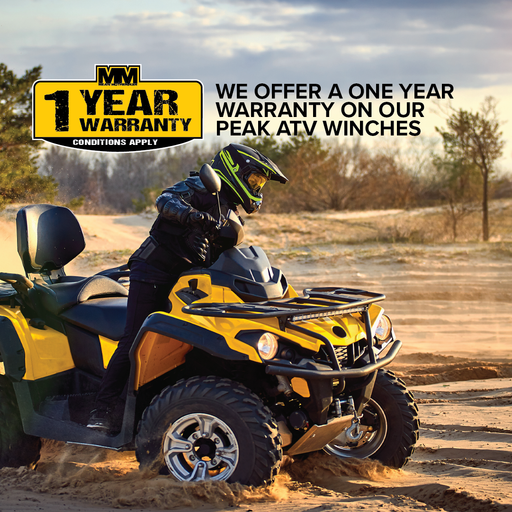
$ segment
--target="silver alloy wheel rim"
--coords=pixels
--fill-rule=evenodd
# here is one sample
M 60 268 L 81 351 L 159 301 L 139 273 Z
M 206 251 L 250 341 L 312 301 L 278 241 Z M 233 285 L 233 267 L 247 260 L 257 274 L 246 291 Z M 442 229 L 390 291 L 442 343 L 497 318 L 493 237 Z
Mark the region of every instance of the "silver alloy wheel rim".
M 164 460 L 171 474 L 180 481 L 227 480 L 233 473 L 237 466 L 239 458 L 239 449 L 237 440 L 231 428 L 223 421 L 213 415 L 202 413 L 194 413 L 182 417 L 173 423 L 164 435 L 163 446 L 163 452 Z
M 378 416 L 379 426 L 378 430 L 372 431 L 368 430 L 368 427 L 363 424 L 360 427 L 364 434 L 362 438 L 356 446 L 347 446 L 347 439 L 344 431 L 335 439 L 323 448 L 329 454 L 344 458 L 357 458 L 361 459 L 370 457 L 375 454 L 382 445 L 387 435 L 388 427 L 386 416 L 382 408 L 374 400 L 370 399 L 365 408 L 369 409 Z

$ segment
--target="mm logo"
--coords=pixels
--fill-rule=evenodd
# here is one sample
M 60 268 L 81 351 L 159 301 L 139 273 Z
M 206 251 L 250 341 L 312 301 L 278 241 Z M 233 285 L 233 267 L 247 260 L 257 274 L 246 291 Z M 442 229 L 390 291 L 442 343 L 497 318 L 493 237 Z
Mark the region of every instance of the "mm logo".
M 35 82 L 33 88 L 33 138 L 68 147 L 97 151 L 126 152 L 165 148 L 185 143 L 195 139 L 201 139 L 203 134 L 203 86 L 198 80 L 142 80 L 140 65 L 97 65 L 95 80 L 82 81 L 42 80 Z
M 128 67 L 124 66 L 97 66 L 97 82 L 99 86 L 111 85 L 116 86 L 139 85 L 140 66 L 132 66 Z

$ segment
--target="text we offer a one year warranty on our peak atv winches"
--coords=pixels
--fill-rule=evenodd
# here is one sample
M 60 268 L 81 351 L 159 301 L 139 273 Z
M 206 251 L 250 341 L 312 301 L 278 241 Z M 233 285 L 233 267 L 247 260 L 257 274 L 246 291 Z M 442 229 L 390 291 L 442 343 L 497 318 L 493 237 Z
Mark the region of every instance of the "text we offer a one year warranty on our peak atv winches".
M 249 101 L 249 91 L 248 84 L 216 84 L 217 92 L 220 101 L 216 102 L 218 118 L 216 128 L 216 135 L 244 136 L 297 135 L 303 130 L 309 137 L 318 133 L 329 136 L 384 136 L 417 136 L 421 134 L 420 122 L 424 115 L 425 104 L 422 100 L 439 99 L 453 99 L 453 84 L 399 84 L 398 88 L 391 84 L 351 84 L 344 96 L 339 84 L 334 84 L 323 94 L 321 84 L 266 84 L 262 83 L 255 86 L 252 93 L 259 101 Z

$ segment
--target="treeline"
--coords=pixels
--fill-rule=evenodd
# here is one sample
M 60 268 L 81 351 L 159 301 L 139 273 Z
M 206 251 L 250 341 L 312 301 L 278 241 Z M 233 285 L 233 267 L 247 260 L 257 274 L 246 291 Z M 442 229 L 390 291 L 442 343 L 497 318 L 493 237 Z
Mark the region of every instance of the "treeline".
M 283 141 L 270 137 L 246 139 L 241 142 L 260 151 L 278 164 L 290 181 L 284 186 L 274 182 L 264 188 L 263 212 L 280 212 L 406 208 L 445 204 L 461 185 L 446 177 L 446 172 L 436 151 L 436 141 L 429 139 L 413 139 L 405 146 L 390 144 L 370 148 L 358 140 L 337 144 L 302 134 Z M 39 161 L 39 175 L 53 178 L 58 185 L 57 202 L 68 205 L 85 213 L 123 213 L 138 212 L 152 205 L 161 190 L 187 177 L 192 170 L 198 170 L 203 162 L 209 162 L 221 146 L 213 146 L 201 141 L 165 150 L 122 154 L 92 153 L 52 146 L 42 152 Z M 491 197 L 512 197 L 512 182 L 507 178 L 494 176 L 491 182 Z M 479 186 L 477 174 L 472 177 L 474 184 L 473 196 L 469 199 L 467 192 L 464 201 L 478 201 Z
M 489 199 L 512 196 L 511 179 L 500 174 L 498 164 L 505 147 L 496 99 L 487 97 L 477 112 L 446 107 L 446 128 L 436 128 L 440 137 L 437 142 L 416 137 L 399 146 L 390 143 L 369 147 L 357 139 L 334 143 L 302 134 L 282 140 L 271 136 L 246 139 L 242 142 L 259 150 L 278 164 L 290 181 L 287 185 L 269 184 L 264 189 L 263 212 L 277 212 L 401 208 L 443 204 L 445 208 L 455 241 L 460 220 L 475 211 L 481 211 L 483 241 L 489 240 Z M 152 206 L 156 197 L 162 189 L 184 178 L 210 160 L 221 147 L 195 141 L 187 145 L 167 150 L 120 154 L 90 153 L 53 146 L 42 149 L 42 143 L 31 138 L 31 86 L 41 75 L 41 67 L 37 66 L 18 78 L 5 64 L 0 63 L 0 209 L 13 202 L 57 202 L 88 213 L 121 213 L 136 212 Z
M 245 143 L 259 150 L 278 164 L 290 181 L 285 187 L 271 184 L 265 192 L 265 201 L 270 210 L 278 212 L 334 210 L 357 210 L 413 207 L 424 203 L 427 195 L 431 195 L 430 187 L 431 157 L 434 142 L 429 140 L 416 141 L 404 149 L 391 143 L 386 146 L 370 148 L 362 143 L 360 139 L 339 144 L 332 144 L 315 137 L 300 135 L 281 142 L 272 137 L 245 139 Z
M 85 213 L 102 213 L 106 214 L 138 212 L 153 204 L 161 190 L 187 177 L 190 171 L 196 169 L 199 162 L 210 161 L 213 149 L 206 144 L 182 146 L 166 150 L 117 154 L 84 152 L 57 146 L 48 146 L 41 154 L 39 161 L 39 175 L 52 178 L 58 185 L 58 192 L 53 201 L 63 204 Z

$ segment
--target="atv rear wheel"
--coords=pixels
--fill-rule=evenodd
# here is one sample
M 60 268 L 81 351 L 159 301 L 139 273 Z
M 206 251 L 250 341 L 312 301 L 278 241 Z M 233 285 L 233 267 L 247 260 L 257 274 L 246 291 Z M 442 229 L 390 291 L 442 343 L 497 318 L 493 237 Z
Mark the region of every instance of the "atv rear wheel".
M 6 378 L 0 375 L 0 467 L 14 467 L 29 466 L 36 463 L 40 457 L 41 442 L 40 438 L 28 435 L 24 433 L 14 393 L 11 382 Z
M 364 434 L 358 442 L 350 442 L 345 431 L 323 449 L 328 453 L 343 458 L 347 457 L 376 459 L 386 465 L 397 468 L 403 467 L 410 459 L 419 436 L 419 426 L 418 409 L 411 393 L 407 391 L 405 383 L 389 371 L 379 370 L 371 398 L 363 410 L 363 417 L 360 421 L 360 431 Z
M 146 409 L 139 424 L 136 440 L 136 455 L 141 467 L 172 474 L 178 481 L 222 480 L 252 485 L 271 483 L 279 470 L 282 458 L 281 440 L 276 423 L 269 409 L 265 407 L 259 398 L 239 383 L 215 377 L 193 377 L 163 390 Z

